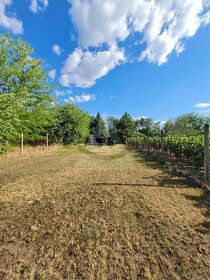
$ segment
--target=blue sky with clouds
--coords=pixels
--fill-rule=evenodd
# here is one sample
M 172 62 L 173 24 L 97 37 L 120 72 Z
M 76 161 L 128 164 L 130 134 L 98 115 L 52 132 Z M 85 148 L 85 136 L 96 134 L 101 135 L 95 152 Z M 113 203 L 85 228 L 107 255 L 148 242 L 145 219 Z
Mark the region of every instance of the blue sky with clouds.
M 0 33 L 10 32 L 15 36 L 19 36 L 28 41 L 35 50 L 35 56 L 44 59 L 46 68 L 49 72 L 49 81 L 60 84 L 60 89 L 57 93 L 60 102 L 74 102 L 80 107 L 93 114 L 99 111 L 105 116 L 110 115 L 119 116 L 127 110 L 133 117 L 144 116 L 150 116 L 156 120 L 164 120 L 188 112 L 199 112 L 210 116 L 210 0 L 155 0 L 149 1 L 141 0 L 20 0 L 0 0 Z

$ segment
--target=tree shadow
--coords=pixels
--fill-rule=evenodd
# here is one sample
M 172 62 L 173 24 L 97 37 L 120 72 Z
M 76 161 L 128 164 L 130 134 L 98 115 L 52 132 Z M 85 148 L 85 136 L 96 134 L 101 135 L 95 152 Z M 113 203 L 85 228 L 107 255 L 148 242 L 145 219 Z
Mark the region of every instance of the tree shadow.
M 204 222 L 196 226 L 196 231 L 197 231 L 204 234 L 209 233 L 210 233 L 210 190 L 204 190 L 204 188 L 199 196 L 184 195 L 186 199 L 188 199 L 194 202 L 194 206 L 201 209 L 202 213 L 205 218 Z
M 193 195 L 182 194 L 188 200 L 192 201 L 195 207 L 200 209 L 204 217 L 204 222 L 195 226 L 195 230 L 200 233 L 205 234 L 210 234 L 210 190 L 201 187 L 203 186 L 202 182 L 202 178 L 196 181 L 194 177 L 193 179 L 188 176 L 184 176 L 182 172 L 177 172 L 175 168 L 170 164 L 169 164 L 162 159 L 151 157 L 147 157 L 147 153 L 136 150 L 133 149 L 134 152 L 132 156 L 133 156 L 134 160 L 144 165 L 154 169 L 158 169 L 164 171 L 164 175 L 149 178 L 154 179 L 158 182 L 158 187 L 191 188 L 200 188 L 200 195 L 197 194 Z M 146 177 L 141 177 L 144 178 Z

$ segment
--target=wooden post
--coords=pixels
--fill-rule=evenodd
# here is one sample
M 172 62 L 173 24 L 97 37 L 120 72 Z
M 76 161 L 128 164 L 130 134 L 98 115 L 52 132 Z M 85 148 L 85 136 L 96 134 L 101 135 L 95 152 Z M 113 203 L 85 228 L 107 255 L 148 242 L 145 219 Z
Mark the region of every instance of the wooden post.
M 46 141 L 46 149 L 48 152 L 49 142 L 49 137 L 47 132 Z
M 161 153 L 164 154 L 164 132 L 165 131 L 161 130 Z
M 204 129 L 204 183 L 207 185 L 209 185 L 209 124 L 205 124 Z
M 21 137 L 21 141 L 20 154 L 22 155 L 24 152 L 24 135 L 22 130 Z
M 148 140 L 147 153 L 148 158 L 150 154 L 150 147 L 149 136 L 149 132 L 148 135 Z

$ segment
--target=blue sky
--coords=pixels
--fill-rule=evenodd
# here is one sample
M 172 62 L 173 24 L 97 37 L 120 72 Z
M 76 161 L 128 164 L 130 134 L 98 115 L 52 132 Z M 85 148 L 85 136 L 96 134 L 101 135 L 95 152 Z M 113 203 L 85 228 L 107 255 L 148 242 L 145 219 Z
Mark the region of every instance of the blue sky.
M 198 112 L 210 116 L 210 12 L 210 0 L 159 0 L 150 1 L 150 5 L 147 0 L 69 0 L 1 0 L 0 5 L 0 33 L 10 32 L 16 36 L 20 36 L 31 44 L 35 51 L 35 56 L 44 59 L 46 68 L 49 72 L 49 82 L 60 84 L 60 89 L 57 93 L 60 102 L 74 102 L 83 109 L 93 114 L 99 111 L 105 116 L 111 115 L 120 116 L 127 110 L 133 117 L 144 116 L 149 116 L 156 120 L 164 120 L 189 112 Z

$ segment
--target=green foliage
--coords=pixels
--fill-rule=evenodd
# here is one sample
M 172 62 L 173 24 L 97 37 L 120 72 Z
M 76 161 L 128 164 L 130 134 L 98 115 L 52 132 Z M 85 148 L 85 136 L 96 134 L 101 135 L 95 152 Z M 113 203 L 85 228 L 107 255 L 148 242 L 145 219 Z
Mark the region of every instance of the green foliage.
M 42 68 L 42 63 L 41 61 L 31 57 L 33 50 L 29 45 L 21 39 L 15 40 L 9 35 L 1 35 L 0 36 L 0 118 L 0 152 L 6 151 L 10 146 L 19 142 L 19 138 L 21 131 L 24 131 L 26 141 L 38 138 L 44 134 L 48 123 L 49 118 L 47 109 L 52 105 L 52 99 L 50 93 L 50 87 L 46 81 L 46 73 Z
M 91 120 L 89 115 L 74 105 L 72 104 L 66 104 L 62 106 L 60 105 L 59 105 L 55 108 L 53 114 L 54 118 L 52 121 L 52 125 L 50 129 L 50 138 L 57 142 L 67 145 L 70 144 L 83 143 L 89 135 L 89 128 L 90 122 Z
M 116 134 L 117 132 L 117 128 L 119 120 L 114 117 L 110 116 L 108 118 L 107 116 L 106 122 L 109 135 Z
M 126 112 L 119 120 L 116 124 L 117 131 L 119 136 L 120 136 L 122 143 L 126 144 L 128 139 L 133 136 L 136 132 L 136 126 L 134 121 L 132 117 Z
M 164 147 L 165 151 L 169 152 L 174 155 L 177 159 L 183 160 L 187 160 L 192 164 L 195 166 L 201 166 L 204 156 L 204 136 L 196 135 L 198 136 L 183 136 L 185 135 L 179 136 L 172 135 L 164 137 Z M 151 148 L 158 150 L 161 148 L 161 138 L 160 136 L 156 136 L 150 137 L 142 136 L 139 138 L 134 138 L 129 139 L 129 143 L 135 144 L 136 143 L 141 143 L 147 145 L 149 144 Z
M 108 134 L 107 131 L 106 127 L 105 122 L 101 116 L 100 113 L 97 113 L 96 117 L 92 117 L 90 125 L 90 130 L 91 134 L 92 134 L 96 137 L 98 137 L 102 135 L 106 135 Z
M 210 118 L 193 113 L 188 113 L 190 114 L 183 115 L 179 117 L 174 120 L 170 120 L 165 123 L 164 128 L 165 131 L 167 135 L 173 135 L 177 134 L 181 135 L 185 135 L 189 136 L 203 134 L 203 128 L 205 123 L 210 123 Z

